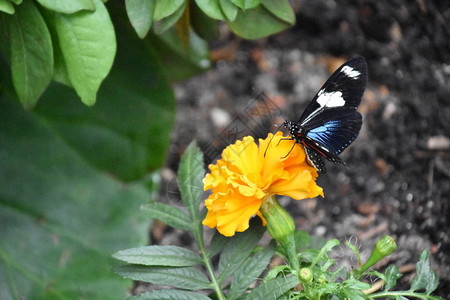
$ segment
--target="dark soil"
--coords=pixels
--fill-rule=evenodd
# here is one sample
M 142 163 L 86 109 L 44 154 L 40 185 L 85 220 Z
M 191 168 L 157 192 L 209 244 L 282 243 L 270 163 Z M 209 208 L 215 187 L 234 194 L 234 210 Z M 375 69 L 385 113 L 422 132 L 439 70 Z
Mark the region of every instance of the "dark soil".
M 164 182 L 161 195 L 165 201 L 178 202 L 174 177 L 180 156 L 189 142 L 195 138 L 204 151 L 208 162 L 217 157 L 225 146 L 246 135 L 263 137 L 284 119 L 297 120 L 306 106 L 333 70 L 350 57 L 360 54 L 367 59 L 369 70 L 369 83 L 359 110 L 364 115 L 363 127 L 358 138 L 340 157 L 349 164 L 349 168 L 327 163 L 328 174 L 320 175 L 318 182 L 325 190 L 325 198 L 297 201 L 289 199 L 280 199 L 295 218 L 298 228 L 326 238 L 351 239 L 368 253 L 378 239 L 387 234 L 392 235 L 398 244 L 398 248 L 381 269 L 394 262 L 398 267 L 416 263 L 421 250 L 428 250 L 431 254 L 433 267 L 440 277 L 440 286 L 435 294 L 450 300 L 450 225 L 449 221 L 450 179 L 450 42 L 450 13 L 448 1 L 362 1 L 304 0 L 296 2 L 297 24 L 289 30 L 266 39 L 255 41 L 243 41 L 231 34 L 223 27 L 221 39 L 211 44 L 215 65 L 210 71 L 174 86 L 178 103 L 176 126 L 166 167 L 163 171 Z M 190 240 L 172 241 L 173 235 L 168 234 L 161 243 L 189 244 Z M 406 287 L 413 273 L 409 271 L 403 278 L 402 287 Z

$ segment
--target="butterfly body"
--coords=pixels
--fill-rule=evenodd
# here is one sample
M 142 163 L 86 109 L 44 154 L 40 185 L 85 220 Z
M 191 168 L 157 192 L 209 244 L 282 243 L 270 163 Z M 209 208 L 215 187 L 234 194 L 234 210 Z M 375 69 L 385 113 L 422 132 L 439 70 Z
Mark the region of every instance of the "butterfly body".
M 338 155 L 355 140 L 361 128 L 362 122 L 362 116 L 357 110 L 364 92 L 367 81 L 367 65 L 364 57 L 358 57 L 348 61 L 335 71 L 319 91 L 307 107 L 297 122 L 294 122 L 286 120 L 283 124 L 289 131 L 290 136 L 296 143 L 300 144 L 304 147 L 307 157 L 308 163 L 320 172 L 325 173 L 326 169 L 323 159 L 324 158 L 333 162 L 344 164 Z

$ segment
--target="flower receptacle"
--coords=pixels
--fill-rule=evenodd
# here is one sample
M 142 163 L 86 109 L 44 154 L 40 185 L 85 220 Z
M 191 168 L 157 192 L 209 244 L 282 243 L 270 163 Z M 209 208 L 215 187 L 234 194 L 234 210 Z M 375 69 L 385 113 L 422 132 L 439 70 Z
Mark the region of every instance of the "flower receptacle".
M 268 224 L 266 226 L 268 233 L 284 247 L 291 242 L 291 237 L 293 237 L 295 230 L 295 225 L 294 221 L 289 213 L 282 207 L 274 196 L 270 196 L 264 200 L 261 206 L 260 211 L 266 220 Z
M 271 237 L 279 242 L 281 246 L 285 249 L 286 255 L 295 274 L 299 273 L 300 266 L 297 257 L 297 252 L 294 235 L 295 231 L 295 224 L 293 219 L 289 213 L 282 207 L 274 196 L 270 196 L 264 200 L 261 206 L 260 211 L 267 222 L 266 228 Z

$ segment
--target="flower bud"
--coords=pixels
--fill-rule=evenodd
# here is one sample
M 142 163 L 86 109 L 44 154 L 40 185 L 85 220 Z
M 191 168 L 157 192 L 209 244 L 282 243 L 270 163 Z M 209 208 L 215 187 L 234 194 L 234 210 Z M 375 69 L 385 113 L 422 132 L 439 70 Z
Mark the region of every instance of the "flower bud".
M 365 264 L 360 268 L 359 272 L 360 274 L 362 273 L 379 261 L 392 253 L 396 250 L 397 246 L 393 238 L 389 236 L 385 236 L 379 240 L 376 244 L 369 258 Z
M 305 284 L 308 284 L 312 282 L 313 278 L 313 272 L 308 268 L 304 268 L 306 267 L 302 268 L 301 268 L 298 275 L 300 280 Z
M 295 225 L 294 221 L 288 212 L 282 207 L 274 196 L 265 198 L 260 208 L 260 212 L 266 220 L 266 229 L 273 239 L 277 240 L 284 249 L 290 265 L 291 265 L 293 274 L 297 275 L 299 271 L 300 267 L 297 254 L 294 235 L 295 229 Z
M 267 222 L 266 228 L 271 237 L 278 241 L 284 248 L 288 244 L 293 236 L 295 229 L 295 224 L 292 218 L 288 212 L 282 207 L 274 196 L 272 196 L 264 200 L 261 206 L 260 211 L 266 220 Z

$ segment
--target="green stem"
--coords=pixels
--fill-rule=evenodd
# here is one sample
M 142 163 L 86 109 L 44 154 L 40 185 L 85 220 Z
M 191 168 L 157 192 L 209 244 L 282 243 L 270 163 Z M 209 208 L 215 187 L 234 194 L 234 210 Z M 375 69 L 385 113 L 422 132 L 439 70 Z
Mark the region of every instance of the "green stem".
M 199 244 L 200 248 L 199 248 L 202 259 L 204 264 L 211 279 L 213 287 L 213 289 L 216 293 L 218 299 L 220 300 L 224 300 L 226 299 L 223 293 L 222 292 L 221 287 L 214 273 L 214 271 L 210 260 L 204 247 L 204 246 Z
M 299 262 L 297 256 L 297 251 L 295 243 L 294 235 L 293 234 L 287 237 L 287 241 L 288 242 L 281 246 L 283 246 L 286 252 L 289 263 L 296 273 L 297 277 L 300 269 L 300 267 Z
M 193 234 L 196 241 L 197 242 L 204 266 L 206 267 L 207 271 L 212 282 L 212 288 L 216 293 L 218 300 L 226 300 L 226 299 L 221 289 L 221 287 L 214 273 L 214 270 L 206 250 L 204 245 L 203 232 L 203 228 L 200 220 L 197 220 L 197 222 L 194 222 Z
M 416 293 L 408 291 L 393 291 L 389 292 L 380 292 L 375 294 L 371 294 L 367 295 L 369 298 L 373 299 L 387 297 L 399 296 L 412 297 L 422 299 L 437 299 L 435 300 L 442 299 L 442 298 L 422 293 Z

